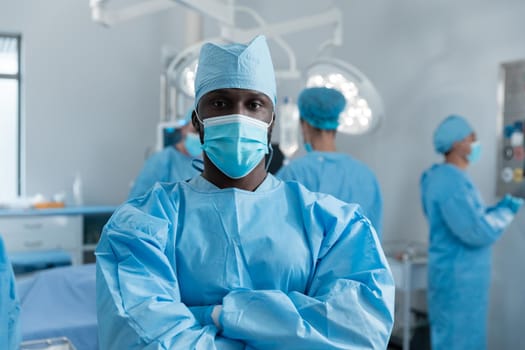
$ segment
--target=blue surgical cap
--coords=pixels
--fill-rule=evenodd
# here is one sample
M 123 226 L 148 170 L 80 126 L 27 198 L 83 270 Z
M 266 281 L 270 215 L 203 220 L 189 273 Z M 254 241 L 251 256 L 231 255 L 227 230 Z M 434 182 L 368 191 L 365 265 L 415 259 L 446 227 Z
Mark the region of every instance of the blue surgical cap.
M 218 89 L 231 88 L 235 88 L 253 90 L 263 93 L 268 96 L 275 106 L 276 100 L 276 84 L 274 70 L 270 53 L 265 37 L 261 35 L 253 39 L 248 45 L 235 43 L 234 44 L 220 45 L 209 43 L 204 44 L 201 49 L 195 81 L 195 106 L 197 106 L 200 99 L 207 93 Z
M 316 128 L 326 130 L 336 130 L 339 124 L 339 116 L 346 106 L 346 100 L 342 93 L 335 89 L 323 87 L 314 87 L 305 89 L 301 92 L 298 98 L 298 106 L 301 118 Z
M 446 153 L 451 149 L 454 143 L 462 140 L 474 132 L 472 128 L 464 117 L 456 115 L 451 115 L 441 122 L 434 132 L 433 139 L 435 150 L 439 153 Z

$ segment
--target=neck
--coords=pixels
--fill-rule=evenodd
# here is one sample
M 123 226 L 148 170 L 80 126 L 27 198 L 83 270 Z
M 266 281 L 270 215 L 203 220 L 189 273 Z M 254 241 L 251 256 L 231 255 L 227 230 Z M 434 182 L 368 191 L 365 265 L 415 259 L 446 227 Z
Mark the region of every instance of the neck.
M 330 152 L 334 152 L 336 151 L 335 140 L 335 136 L 333 133 L 329 132 L 322 132 L 314 136 L 311 141 L 312 147 L 313 149 L 317 151 Z
M 445 156 L 445 162 L 451 164 L 452 164 L 463 170 L 465 170 L 468 166 L 468 161 L 463 157 L 455 153 L 450 153 L 446 155 Z
M 227 188 L 236 188 L 248 191 L 255 191 L 265 179 L 267 175 L 264 158 L 249 174 L 244 177 L 237 179 L 230 178 L 223 173 L 209 160 L 205 154 L 204 155 L 203 160 L 204 168 L 202 175 L 205 179 L 222 189 Z

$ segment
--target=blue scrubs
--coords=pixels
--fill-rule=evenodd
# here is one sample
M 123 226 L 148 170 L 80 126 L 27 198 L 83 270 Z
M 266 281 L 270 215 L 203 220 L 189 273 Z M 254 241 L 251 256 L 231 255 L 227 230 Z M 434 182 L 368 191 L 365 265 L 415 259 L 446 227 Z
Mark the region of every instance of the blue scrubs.
M 129 199 L 140 196 L 147 192 L 156 182 L 170 182 L 185 181 L 201 173 L 192 166 L 193 157 L 184 154 L 178 151 L 175 147 L 169 146 L 151 156 L 146 162 L 140 173 L 136 179 L 132 188 L 129 194 Z
M 15 280 L 12 267 L 7 256 L 2 238 L 0 236 L 0 342 L 2 349 L 13 350 L 18 349 L 20 344 L 21 336 L 19 324 L 19 319 L 20 307 L 16 292 L 15 284 Z
M 430 226 L 428 302 L 431 331 L 432 350 L 474 349 L 479 350 L 486 349 L 486 326 L 488 301 L 490 282 L 491 254 L 491 246 L 500 236 L 515 216 L 510 209 L 502 205 L 491 207 L 485 207 L 479 193 L 466 173 L 457 167 L 449 164 L 442 164 L 433 166 L 422 175 L 421 182 L 422 205 Z
M 328 195 L 310 192 L 296 182 L 282 182 L 270 174 L 254 193 L 234 188 L 220 189 L 199 176 L 189 181 L 170 184 L 158 184 L 146 195 L 127 202 L 116 211 L 105 227 L 97 250 L 97 301 L 100 349 L 323 349 L 386 349 L 393 322 L 394 282 L 376 234 L 367 219 L 357 210 L 358 206 L 344 203 Z M 219 332 L 210 317 L 212 306 L 223 305 L 220 321 L 223 331 Z
M 381 239 L 382 225 L 382 198 L 379 185 L 375 175 L 368 166 L 346 154 L 341 153 L 312 151 L 301 157 L 293 160 L 286 166 L 279 170 L 277 177 L 286 180 L 298 181 L 311 191 L 320 192 L 330 194 L 343 201 L 350 203 L 356 203 L 360 205 L 365 216 L 369 218 Z

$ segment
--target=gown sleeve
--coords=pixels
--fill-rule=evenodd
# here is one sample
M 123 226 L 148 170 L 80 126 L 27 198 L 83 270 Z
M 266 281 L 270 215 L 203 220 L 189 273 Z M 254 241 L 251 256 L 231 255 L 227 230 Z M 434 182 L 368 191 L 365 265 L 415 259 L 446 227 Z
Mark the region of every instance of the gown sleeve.
M 96 249 L 97 263 L 97 311 L 100 349 L 165 349 L 232 350 L 245 349 L 244 343 L 220 336 L 215 325 L 201 325 L 189 309 L 181 300 L 175 262 L 168 259 L 169 253 L 168 237 L 175 230 L 177 210 L 169 195 L 162 186 L 157 185 L 147 195 L 125 204 L 116 211 L 105 227 L 99 244 Z
M 453 234 L 465 244 L 476 247 L 480 247 L 490 245 L 499 238 L 507 226 L 512 222 L 514 215 L 510 209 L 504 206 L 497 205 L 492 207 L 486 208 L 478 200 L 476 194 L 466 188 L 461 188 L 441 203 L 440 208 L 441 215 Z
M 394 286 L 392 275 L 374 230 L 367 219 L 356 210 L 357 205 L 343 203 L 330 196 L 326 196 L 311 207 L 305 215 L 305 231 L 321 232 L 319 248 L 314 270 L 305 291 L 255 290 L 240 289 L 229 292 L 223 299 L 223 308 L 220 318 L 224 336 L 245 342 L 248 349 L 306 349 L 310 350 L 349 349 L 386 349 L 393 324 Z

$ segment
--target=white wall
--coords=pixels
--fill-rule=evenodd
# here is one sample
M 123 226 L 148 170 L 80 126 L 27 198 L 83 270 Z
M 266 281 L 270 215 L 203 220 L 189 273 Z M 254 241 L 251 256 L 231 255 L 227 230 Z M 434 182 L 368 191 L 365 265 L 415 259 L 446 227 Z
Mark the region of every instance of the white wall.
M 148 149 L 154 146 L 156 127 L 159 117 L 159 79 L 161 67 L 161 47 L 166 41 L 176 45 L 183 33 L 173 30 L 173 22 L 182 23 L 184 10 L 180 8 L 122 23 L 108 29 L 91 21 L 89 1 L 52 0 L 48 1 L 30 0 L 9 0 L 0 2 L 0 31 L 21 33 L 23 42 L 23 75 L 25 133 L 26 195 L 41 193 L 47 196 L 63 191 L 70 193 L 75 173 L 79 172 L 83 180 L 84 201 L 88 204 L 118 204 L 126 198 L 130 183 L 138 173 Z
M 367 74 L 381 92 L 385 103 L 386 119 L 380 129 L 372 135 L 356 138 L 340 136 L 338 142 L 341 150 L 349 152 L 368 163 L 376 172 L 382 187 L 385 203 L 384 240 L 427 241 L 427 226 L 420 209 L 418 183 L 421 172 L 438 158 L 432 151 L 431 134 L 437 123 L 449 113 L 462 113 L 471 120 L 484 147 L 483 161 L 470 170 L 487 203 L 495 202 L 496 150 L 496 87 L 499 62 L 525 58 L 525 47 L 523 43 L 525 2 L 505 0 L 496 2 L 460 1 L 360 1 L 338 0 L 332 2 L 344 12 L 344 46 L 333 51 L 336 57 L 347 60 Z M 23 33 L 24 49 L 27 194 L 41 192 L 48 195 L 70 188 L 75 172 L 79 170 L 84 180 L 85 201 L 89 204 L 118 204 L 126 197 L 129 183 L 139 171 L 147 148 L 154 145 L 155 126 L 158 120 L 160 53 L 162 44 L 182 45 L 185 39 L 181 9 L 142 18 L 107 29 L 91 22 L 87 0 L 2 0 L 0 4 L 0 31 Z M 516 348 L 521 341 L 521 326 L 525 321 L 525 285 L 521 270 L 525 263 L 525 218 L 522 212 L 505 236 L 495 245 L 489 340 L 491 349 Z M 271 22 L 320 12 L 330 6 L 330 2 L 296 0 L 256 2 L 246 0 L 238 2 L 257 8 Z M 315 52 L 313 48 L 325 38 L 329 30 L 321 28 L 302 35 L 290 35 L 300 65 L 304 67 L 313 59 Z M 279 96 L 297 94 L 301 82 L 289 81 L 279 83 Z M 284 64 L 283 55 L 275 51 L 276 65 Z M 208 22 L 205 33 L 215 37 L 213 25 Z
M 344 12 L 344 46 L 334 51 L 336 57 L 347 60 L 368 75 L 382 94 L 385 103 L 386 119 L 379 130 L 372 135 L 352 138 L 340 135 L 338 141 L 341 150 L 351 153 L 369 164 L 375 171 L 382 187 L 385 205 L 384 241 L 407 240 L 427 243 L 428 229 L 420 207 L 419 178 L 423 170 L 440 159 L 433 153 L 431 136 L 436 125 L 450 113 L 463 114 L 472 122 L 483 145 L 484 154 L 481 162 L 469 170 L 487 203 L 495 203 L 497 132 L 497 115 L 496 90 L 499 63 L 525 58 L 525 47 L 523 43 L 525 2 L 516 1 L 481 2 L 472 0 L 462 1 L 382 1 L 378 0 L 356 1 L 341 0 L 329 2 L 291 0 L 284 2 L 260 2 L 261 14 L 276 21 L 292 13 L 297 17 L 318 12 L 334 4 Z M 491 349 L 512 349 L 521 344 L 521 326 L 525 321 L 525 282 L 521 271 L 525 263 L 525 214 L 521 213 L 502 239 L 494 246 L 493 282 L 491 296 L 489 341 Z M 292 37 L 297 56 L 303 67 L 313 59 L 319 35 L 309 35 L 302 38 Z M 285 87 L 288 83 L 280 85 L 279 94 L 298 94 Z

